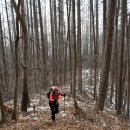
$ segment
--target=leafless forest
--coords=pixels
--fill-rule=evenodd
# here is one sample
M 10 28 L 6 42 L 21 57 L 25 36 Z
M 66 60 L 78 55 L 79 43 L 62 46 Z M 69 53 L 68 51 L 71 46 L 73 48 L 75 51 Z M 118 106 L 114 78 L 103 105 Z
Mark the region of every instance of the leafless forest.
M 13 100 L 13 106 L 11 115 L 11 119 L 18 120 L 18 111 L 27 112 L 31 99 L 31 95 L 39 94 L 39 103 L 42 101 L 40 96 L 44 95 L 50 86 L 56 85 L 60 88 L 64 88 L 65 85 L 67 85 L 71 96 L 75 101 L 79 92 L 82 96 L 88 91 L 84 91 L 86 85 L 91 87 L 92 99 L 95 103 L 93 111 L 97 112 L 104 111 L 104 107 L 109 104 L 109 107 L 114 106 L 115 115 L 129 120 L 130 114 L 130 0 L 1 0 L 0 3 L 0 114 L 0 122 L 5 123 L 8 118 L 5 102 Z M 84 76 L 83 71 L 88 71 Z

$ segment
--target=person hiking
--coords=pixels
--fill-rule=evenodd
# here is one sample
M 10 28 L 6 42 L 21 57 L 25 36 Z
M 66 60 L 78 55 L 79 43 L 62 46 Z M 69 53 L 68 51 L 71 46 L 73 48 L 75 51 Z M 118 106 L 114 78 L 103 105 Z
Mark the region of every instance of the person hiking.
M 59 113 L 59 102 L 58 104 L 59 95 L 64 96 L 65 98 L 66 94 L 64 93 L 59 91 L 58 87 L 57 86 L 53 86 L 53 91 L 50 92 L 49 103 L 49 104 L 51 111 L 51 116 L 53 117 L 51 117 L 54 122 L 55 120 L 55 114 Z

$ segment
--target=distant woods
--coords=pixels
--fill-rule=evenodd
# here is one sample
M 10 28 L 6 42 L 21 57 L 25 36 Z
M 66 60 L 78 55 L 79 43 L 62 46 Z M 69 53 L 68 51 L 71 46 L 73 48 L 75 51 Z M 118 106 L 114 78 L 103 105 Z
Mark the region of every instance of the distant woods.
M 115 106 L 116 114 L 120 116 L 123 112 L 128 118 L 130 115 L 130 60 L 130 22 L 129 5 L 128 7 L 129 0 L 89 0 L 87 1 L 75 0 L 17 0 L 19 1 L 12 0 L 3 0 L 0 4 L 0 79 L 0 106 L 2 121 L 5 122 L 4 109 L 4 101 L 14 100 L 14 110 L 12 116 L 13 119 L 17 119 L 17 108 L 20 103 L 21 110 L 26 112 L 29 105 L 31 95 L 36 93 L 43 94 L 49 86 L 54 85 L 62 86 L 66 84 L 70 86 L 70 92 L 75 99 L 77 90 L 81 93 L 84 91 L 85 82 L 84 76 L 87 80 L 87 84 L 93 87 L 93 98 L 96 102 L 95 109 L 101 112 L 107 104 Z M 83 75 L 84 70 L 88 70 L 89 74 L 87 75 Z

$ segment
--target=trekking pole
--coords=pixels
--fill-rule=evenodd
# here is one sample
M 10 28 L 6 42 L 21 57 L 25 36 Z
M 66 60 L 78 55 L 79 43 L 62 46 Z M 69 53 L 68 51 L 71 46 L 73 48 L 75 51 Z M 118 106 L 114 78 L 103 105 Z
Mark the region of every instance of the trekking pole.
M 65 95 L 64 97 L 64 114 L 65 112 Z

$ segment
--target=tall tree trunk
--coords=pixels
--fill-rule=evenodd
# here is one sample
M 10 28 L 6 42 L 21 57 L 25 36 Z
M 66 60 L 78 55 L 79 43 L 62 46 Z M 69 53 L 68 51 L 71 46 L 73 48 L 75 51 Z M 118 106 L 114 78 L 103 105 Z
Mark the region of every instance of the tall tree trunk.
M 96 0 L 96 36 L 94 42 L 95 40 L 94 47 L 94 100 L 98 99 L 97 98 L 97 77 L 98 73 L 97 73 L 98 59 L 98 49 L 99 35 L 98 21 L 98 0 Z
M 62 65 L 59 66 L 60 70 L 60 77 L 59 75 L 60 79 L 59 83 L 62 85 L 64 80 L 64 75 L 63 77 L 64 69 L 64 51 L 65 53 L 64 49 L 65 47 L 64 38 L 63 34 L 64 36 L 64 5 L 63 7 L 64 0 L 61 1 L 63 2 L 60 2 L 61 6 L 60 10 L 61 20 L 61 24 L 60 28 L 61 26 L 60 31 L 60 36 L 61 34 L 60 39 L 61 39 L 60 42 L 61 40 L 60 45 L 61 43 L 60 47 L 61 45 L 60 54 L 60 64 Z
M 18 61 L 18 49 L 19 35 L 19 23 L 17 15 L 16 16 L 16 29 L 17 33 L 15 41 L 15 86 L 14 101 L 14 110 L 12 115 L 12 119 L 17 120 L 17 105 L 18 91 L 18 80 L 19 76 Z M 20 2 L 19 0 L 18 6 L 18 10 L 16 11 L 19 11 L 20 6 Z
M 90 69 L 91 67 L 90 72 L 90 84 L 92 87 L 92 71 L 93 61 L 92 63 L 93 59 L 92 61 L 93 57 L 93 49 L 92 36 L 92 12 L 91 14 L 92 10 L 92 7 L 91 9 L 92 3 L 91 5 L 91 0 L 90 1 Z
M 24 54 L 23 58 L 24 57 L 23 72 L 24 72 L 23 75 L 23 88 L 22 99 L 21 110 L 27 112 L 27 108 L 29 103 L 30 105 L 30 100 L 28 90 L 28 80 L 27 73 L 28 69 L 27 65 L 28 57 L 27 52 L 28 52 L 27 48 L 28 50 L 28 44 L 27 35 L 28 37 L 27 32 L 27 28 L 24 17 L 23 18 L 24 12 L 24 1 L 22 1 L 21 5 L 22 9 L 21 7 L 21 14 L 18 10 L 18 6 L 16 4 L 15 0 L 12 0 L 13 5 L 15 10 L 16 16 L 17 14 L 18 19 L 20 22 L 22 29 L 23 34 L 24 46 Z M 21 0 L 19 0 L 20 3 Z
M 2 62 L 2 67 L 3 75 L 4 81 L 3 79 L 4 87 L 4 91 L 3 89 L 4 93 L 4 96 L 7 95 L 6 98 L 8 98 L 8 94 L 7 94 L 9 87 L 8 89 L 9 85 L 8 72 L 8 70 L 7 63 L 5 50 L 4 41 L 3 36 L 4 38 L 3 34 L 2 25 L 1 17 L 1 13 L 0 16 L 0 54 Z
M 58 65 L 57 64 L 58 68 L 58 80 L 59 84 L 61 84 L 63 79 L 62 78 L 62 54 L 65 54 L 61 51 L 63 51 L 62 47 L 63 47 L 62 43 L 63 45 L 63 36 L 62 25 L 63 21 L 62 17 L 63 19 L 62 14 L 62 4 L 63 6 L 62 1 L 59 0 L 58 2 L 59 16 L 58 31 L 58 46 L 56 47 L 58 47 L 57 51 L 57 55 Z
M 38 0 L 38 5 L 39 13 L 40 25 L 41 39 L 42 49 L 42 53 L 43 67 L 43 71 L 44 85 L 45 90 L 46 89 L 48 85 L 48 70 L 47 65 L 46 52 L 46 48 L 44 38 L 43 25 L 42 15 L 41 4 L 40 0 Z
M 24 44 L 24 50 L 23 54 L 24 52 L 23 58 L 24 56 L 24 60 L 23 71 L 24 71 L 23 76 L 23 86 L 22 101 L 21 110 L 27 112 L 27 108 L 30 103 L 30 100 L 28 90 L 28 62 L 27 64 L 28 60 L 28 42 L 27 35 L 28 37 L 27 30 L 27 26 L 25 21 L 25 17 L 23 16 L 25 16 L 24 1 L 22 1 L 21 6 L 21 14 L 23 21 L 24 22 L 20 21 L 21 23 L 23 35 L 24 40 L 23 38 Z
M 110 93 L 110 104 L 112 104 L 112 99 L 114 92 L 114 86 L 115 88 L 115 105 L 116 107 L 117 95 L 117 74 L 118 76 L 117 71 L 117 64 L 118 54 L 117 56 L 118 51 L 117 47 L 118 37 L 118 23 L 119 11 L 120 1 L 118 0 L 117 4 L 116 5 L 116 10 L 115 15 L 116 13 L 115 18 L 115 28 L 114 37 L 112 49 L 111 61 L 110 70 L 111 71 L 110 75 L 111 85 L 109 86 L 111 86 L 110 90 L 111 88 Z
M 98 100 L 96 104 L 96 109 L 102 111 L 103 111 L 104 107 L 105 99 L 107 94 L 108 82 L 109 73 L 110 67 L 111 56 L 112 46 L 112 38 L 113 32 L 114 22 L 115 10 L 116 4 L 116 0 L 110 0 L 109 8 L 108 17 L 108 23 L 106 31 L 107 33 L 105 41 L 105 46 L 104 63 L 102 67 L 102 70 L 100 83 L 100 87 Z
M 75 15 L 75 0 L 72 0 L 72 19 L 73 29 L 72 27 L 73 31 L 73 45 L 74 53 L 73 66 L 73 89 L 72 94 L 73 92 L 73 97 L 75 100 L 76 96 L 76 82 L 77 72 L 76 74 L 77 66 L 77 56 L 76 52 L 77 54 L 76 47 L 76 31 L 75 26 L 76 28 Z
M 78 67 L 77 65 L 78 73 L 77 71 L 78 75 L 77 73 L 78 77 L 78 89 L 80 92 L 81 94 L 82 92 L 82 60 L 81 45 L 81 7 L 80 9 L 81 4 L 80 0 L 78 0 L 77 3 L 77 23 L 78 21 L 77 28 L 77 59 L 78 59 L 77 63 Z
M 102 51 L 102 55 L 104 55 L 105 43 L 106 33 L 105 29 L 106 30 L 107 21 L 106 20 L 106 11 L 107 13 L 106 9 L 107 10 L 106 6 L 107 4 L 107 0 L 103 0 L 103 40 Z
M 40 68 L 39 69 L 40 65 L 40 59 L 39 61 L 40 57 L 40 51 L 39 47 L 40 49 L 39 40 L 38 26 L 38 20 L 37 13 L 36 2 L 37 1 L 33 0 L 33 7 L 34 21 L 35 37 L 36 47 L 36 52 L 37 56 L 36 63 L 38 69 L 37 76 L 35 76 L 36 80 L 34 81 L 36 81 L 35 86 L 37 87 L 42 86 L 38 83 L 40 83 L 39 80 L 40 76 L 39 78 L 40 70 L 39 72 Z M 40 93 L 40 89 L 39 87 L 39 91 Z
M 16 33 L 15 22 L 14 14 L 12 1 L 10 1 L 11 9 L 12 22 L 13 28 L 13 33 L 14 31 L 13 36 L 13 38 L 12 39 L 16 37 Z
M 9 36 L 10 44 L 10 48 L 11 52 L 10 50 L 11 54 L 11 60 L 10 58 L 11 62 L 11 69 L 13 73 L 14 67 L 13 69 L 14 63 L 14 52 L 12 40 L 11 34 L 11 30 L 9 18 L 7 6 L 7 1 L 5 0 L 5 4 L 6 12 L 7 20 L 8 28 Z
M 1 117 L 0 117 L 2 120 L 1 119 L 2 123 L 5 123 L 5 112 L 3 106 L 3 100 L 2 93 L 2 89 L 4 85 L 3 84 L 3 80 L 2 75 L 1 64 L 0 67 L 0 113 Z
M 122 96 L 123 85 L 122 87 L 123 83 L 122 85 L 123 80 L 122 82 L 123 68 L 123 59 L 124 47 L 124 43 L 125 29 L 126 14 L 126 6 L 127 0 L 122 0 L 121 9 L 121 34 L 120 39 L 121 37 L 120 42 L 121 40 L 120 44 L 119 59 L 119 70 L 118 85 L 118 93 L 117 97 L 118 95 L 117 108 L 117 112 L 116 110 L 117 115 L 119 115 L 123 112 L 121 112 L 122 106 L 122 102 L 123 98 L 122 100 L 123 96 L 122 98 L 123 94 Z
M 47 12 L 46 7 L 46 3 L 47 5 L 46 1 L 47 0 L 45 0 L 44 9 L 45 9 L 44 14 L 44 30 L 45 34 L 44 32 L 44 38 L 46 50 L 46 57 L 47 67 L 49 63 L 48 60 L 48 56 L 49 58 L 48 53 L 49 48 L 47 47 L 49 47 L 48 42 L 49 44 L 48 40 L 48 36 L 47 23 L 47 15 L 46 10 Z M 47 86 L 50 86 L 50 80 L 49 79 L 50 75 L 48 75 Z M 49 69 L 48 70 L 49 72 Z M 48 72 L 47 71 L 47 73 L 48 73 Z
M 117 108 L 117 95 L 118 81 L 118 49 L 117 49 L 114 51 L 115 59 L 115 111 Z M 115 34 L 116 32 L 115 37 L 115 47 L 113 48 L 117 48 L 118 39 L 118 25 L 119 27 L 118 23 L 119 19 L 118 21 L 119 17 L 120 5 L 120 0 L 118 0 L 116 9 L 116 13 L 115 26 L 116 27 Z
M 54 27 L 53 25 L 54 29 L 53 27 L 54 31 L 54 46 L 53 44 L 54 48 L 54 52 L 53 55 L 54 53 L 53 59 L 54 57 L 53 62 L 54 62 L 53 65 L 55 69 L 54 72 L 55 74 L 54 75 L 56 76 L 54 80 L 56 81 L 53 81 L 53 84 L 57 85 L 58 81 L 57 83 L 58 79 L 58 68 L 59 70 L 58 63 L 58 56 L 59 52 L 58 47 L 59 43 L 58 42 L 58 36 L 57 23 L 57 9 L 56 11 L 57 7 L 56 0 L 54 0 L 54 11 L 51 13 L 54 14 Z
M 56 85 L 56 80 L 57 78 L 56 77 L 58 76 L 56 75 L 57 73 L 56 73 L 56 64 L 55 63 L 56 62 L 56 57 L 55 56 L 56 56 L 56 52 L 55 52 L 55 41 L 54 41 L 55 39 L 54 39 L 54 25 L 53 25 L 53 21 L 54 19 L 53 19 L 53 9 L 52 9 L 52 1 L 50 0 L 51 38 L 52 39 L 52 70 L 54 71 L 52 72 L 53 74 L 52 74 L 53 85 Z M 56 29 L 56 25 L 55 25 L 55 29 Z M 56 23 L 55 24 L 56 24 Z M 55 38 L 56 38 L 56 37 Z
M 34 29 L 33 26 L 34 28 L 33 15 L 33 5 L 32 7 L 33 0 L 30 0 L 30 5 L 29 3 L 30 7 L 30 35 L 32 38 L 34 35 Z M 35 61 L 34 58 L 35 60 L 34 51 L 34 46 L 36 45 L 32 44 L 32 41 L 30 41 L 30 55 L 29 53 L 30 59 L 30 64 L 31 68 L 33 66 L 35 66 Z M 33 70 L 30 70 L 30 81 L 32 84 L 32 86 L 36 86 L 34 84 L 34 82 L 32 82 L 33 78 Z M 33 39 L 34 39 L 35 38 L 33 38 Z M 31 88 L 31 90 L 32 90 L 32 89 Z
M 130 35 L 130 13 L 128 18 L 129 18 L 128 22 L 129 20 L 127 28 L 127 58 L 128 56 L 127 63 L 127 70 L 128 68 L 127 73 L 127 117 L 129 117 L 130 115 L 130 109 L 129 111 L 130 107 L 130 39 L 129 41 Z
M 95 22 L 94 15 L 93 4 L 93 0 L 90 0 L 90 10 L 91 10 L 90 14 L 92 18 L 92 32 L 93 30 L 92 35 L 93 33 L 92 38 L 91 45 L 92 43 L 91 47 L 92 45 L 92 53 L 91 51 L 92 55 L 91 53 L 92 57 L 91 61 L 92 59 L 91 64 L 91 86 L 92 84 L 92 78 L 94 77 L 92 77 L 93 65 L 95 69 L 96 71 L 97 64 L 96 66 L 97 59 L 95 59 L 96 57 L 97 49 L 96 51 L 97 47 L 96 49 L 96 43 L 95 38 L 96 40 L 95 33 L 95 26 L 94 22 L 95 24 L 94 20 Z M 94 100 L 96 97 L 96 74 L 97 74 L 95 70 L 94 79 Z M 93 56 L 93 44 L 94 46 L 94 57 Z M 93 58 L 94 60 L 94 62 L 93 62 Z M 95 64 L 94 65 L 92 64 L 94 63 Z
M 71 2 L 72 4 L 71 0 L 67 0 L 67 21 L 68 27 L 67 38 L 67 42 L 69 45 L 69 71 L 70 85 L 70 91 L 72 95 L 72 50 L 70 38 L 70 21 L 71 7 Z

